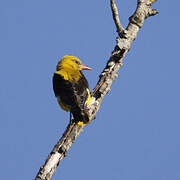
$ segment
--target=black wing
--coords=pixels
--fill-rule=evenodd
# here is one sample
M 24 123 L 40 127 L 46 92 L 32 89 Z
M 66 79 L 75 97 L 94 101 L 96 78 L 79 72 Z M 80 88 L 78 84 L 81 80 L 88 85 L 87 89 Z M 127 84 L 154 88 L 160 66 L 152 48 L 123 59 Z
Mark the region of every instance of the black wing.
M 88 87 L 88 83 L 86 79 L 82 73 L 81 72 L 81 77 L 77 83 L 73 82 L 70 82 L 64 79 L 63 78 L 61 75 L 54 73 L 53 80 L 53 86 L 54 92 L 56 97 L 60 97 L 61 100 L 64 105 L 69 107 L 71 112 L 72 112 L 75 120 L 78 121 L 82 121 L 85 123 L 87 123 L 89 121 L 88 116 L 85 111 L 85 103 L 88 97 L 88 93 L 87 89 Z

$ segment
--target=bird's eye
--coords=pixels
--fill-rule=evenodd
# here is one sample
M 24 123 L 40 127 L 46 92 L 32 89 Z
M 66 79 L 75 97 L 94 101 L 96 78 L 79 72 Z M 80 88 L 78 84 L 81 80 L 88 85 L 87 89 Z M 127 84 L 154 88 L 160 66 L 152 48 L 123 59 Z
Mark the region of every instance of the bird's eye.
M 80 65 L 80 62 L 76 60 L 72 60 L 77 64 Z

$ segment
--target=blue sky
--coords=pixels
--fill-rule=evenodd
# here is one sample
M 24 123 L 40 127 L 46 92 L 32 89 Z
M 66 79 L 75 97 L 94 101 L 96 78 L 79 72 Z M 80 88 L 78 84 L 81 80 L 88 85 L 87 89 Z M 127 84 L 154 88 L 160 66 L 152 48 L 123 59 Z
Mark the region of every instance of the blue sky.
M 0 20 L 1 24 L 0 33 L 0 80 L 1 84 L 0 93 L 0 117 L 1 121 L 0 132 L 0 159 L 1 179 L 33 179 L 49 153 L 64 131 L 68 123 L 69 114 L 59 108 L 53 93 L 52 84 L 52 78 L 58 59 L 67 54 L 79 57 L 84 63 L 93 68 L 92 72 L 84 72 L 92 89 L 98 80 L 98 76 L 103 69 L 115 45 L 116 32 L 109 5 L 109 1 L 97 1 L 43 0 L 7 0 L 0 3 Z M 180 180 L 180 98 L 179 69 L 180 65 L 179 56 L 179 34 L 180 30 L 179 19 L 179 0 L 175 3 L 165 0 L 160 0 L 152 6 L 159 10 L 160 14 L 146 20 L 144 24 L 124 61 L 124 65 L 119 72 L 119 77 L 114 83 L 111 90 L 105 98 L 95 121 L 86 127 L 84 131 L 72 146 L 67 157 L 62 162 L 52 178 L 53 180 L 60 179 L 68 180 L 74 178 L 79 180 L 102 179 L 107 180 L 112 179 L 133 180 Z M 134 12 L 136 5 L 136 0 L 116 0 L 122 24 L 126 26 L 128 22 L 128 18 Z

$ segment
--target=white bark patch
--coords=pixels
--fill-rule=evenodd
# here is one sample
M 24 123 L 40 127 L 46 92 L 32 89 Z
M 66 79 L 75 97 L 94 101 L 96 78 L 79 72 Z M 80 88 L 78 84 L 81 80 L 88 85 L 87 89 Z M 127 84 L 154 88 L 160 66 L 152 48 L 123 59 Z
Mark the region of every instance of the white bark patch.
M 51 171 L 52 167 L 53 167 L 58 164 L 61 154 L 57 152 L 53 154 L 52 154 L 45 167 L 45 172 L 49 173 Z

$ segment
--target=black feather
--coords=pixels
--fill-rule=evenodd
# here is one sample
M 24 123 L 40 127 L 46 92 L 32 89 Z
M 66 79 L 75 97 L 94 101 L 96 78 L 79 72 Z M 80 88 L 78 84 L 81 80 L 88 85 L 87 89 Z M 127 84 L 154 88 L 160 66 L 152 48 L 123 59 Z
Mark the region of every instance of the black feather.
M 54 73 L 53 80 L 53 89 L 56 97 L 60 97 L 61 100 L 63 104 L 64 105 L 70 108 L 70 110 L 72 113 L 75 121 L 77 122 L 81 121 L 85 123 L 88 123 L 89 119 L 87 114 L 86 111 L 85 103 L 88 97 L 88 93 L 87 90 L 88 86 L 88 82 L 82 72 L 81 71 L 81 76 L 78 82 L 71 82 L 67 80 L 66 80 L 60 75 L 56 73 Z

